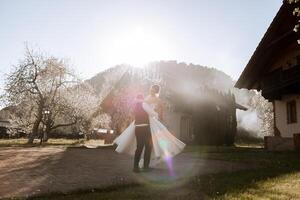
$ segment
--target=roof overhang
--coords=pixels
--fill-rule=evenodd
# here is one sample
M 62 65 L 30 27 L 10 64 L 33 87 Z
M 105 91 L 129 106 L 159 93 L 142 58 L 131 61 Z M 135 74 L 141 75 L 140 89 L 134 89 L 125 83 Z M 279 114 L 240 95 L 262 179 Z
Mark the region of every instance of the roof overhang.
M 274 19 L 255 51 L 235 85 L 235 87 L 239 88 L 254 89 L 260 90 L 260 81 L 267 69 L 270 63 L 270 60 L 274 59 L 279 54 L 283 47 L 293 43 L 297 44 L 297 34 L 292 30 L 297 22 L 297 18 L 293 16 L 293 12 L 294 6 L 289 4 L 283 4 Z

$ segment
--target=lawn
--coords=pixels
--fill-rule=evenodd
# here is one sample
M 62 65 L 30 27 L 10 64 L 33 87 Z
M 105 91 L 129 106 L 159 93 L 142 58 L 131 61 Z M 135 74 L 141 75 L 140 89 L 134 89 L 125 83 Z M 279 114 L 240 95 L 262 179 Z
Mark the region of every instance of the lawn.
M 0 147 L 22 147 L 35 146 L 40 144 L 40 140 L 39 139 L 35 139 L 33 145 L 28 145 L 27 143 L 27 139 L 23 138 L 19 138 L 21 139 L 0 139 Z M 45 145 L 60 145 L 67 146 L 79 144 L 83 142 L 85 140 L 81 139 L 77 140 L 78 139 L 50 139 L 45 143 L 42 144 Z
M 299 152 L 269 152 L 259 148 L 215 148 L 196 147 L 200 157 L 210 159 L 225 160 L 235 162 L 245 162 L 251 164 L 255 164 L 259 167 L 254 170 L 239 171 L 232 173 L 222 173 L 197 177 L 191 182 L 191 186 L 195 190 L 203 192 L 208 196 L 215 199 L 300 199 L 300 156 Z
M 223 199 L 227 200 L 238 199 L 300 199 L 300 156 L 299 152 L 267 152 L 261 148 L 239 147 L 205 147 L 194 146 L 187 147 L 186 151 L 190 151 L 201 158 L 209 159 L 224 160 L 234 162 L 245 162 L 258 167 L 254 170 L 247 170 L 230 173 L 222 173 L 197 176 L 183 185 L 178 186 L 174 185 L 165 185 L 161 183 L 156 183 L 144 185 L 129 185 L 125 187 L 118 187 L 108 188 L 90 191 L 79 191 L 69 194 L 51 194 L 46 196 L 31 198 L 33 199 L 48 200 L 57 199 L 61 200 L 74 199 L 85 199 L 89 200 L 94 199 L 144 199 L 148 200 L 153 199 Z

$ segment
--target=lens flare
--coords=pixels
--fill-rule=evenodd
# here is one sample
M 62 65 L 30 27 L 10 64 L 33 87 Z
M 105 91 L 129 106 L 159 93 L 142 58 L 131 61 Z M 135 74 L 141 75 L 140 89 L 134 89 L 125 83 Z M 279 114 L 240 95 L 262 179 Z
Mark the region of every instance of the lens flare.
M 173 167 L 173 161 L 171 156 L 170 155 L 166 155 L 164 158 L 164 162 L 165 162 L 168 168 L 169 175 L 172 177 L 175 177 L 175 175 Z
M 160 139 L 159 142 L 160 147 L 161 147 L 164 152 L 168 149 L 168 141 L 164 140 L 165 139 Z

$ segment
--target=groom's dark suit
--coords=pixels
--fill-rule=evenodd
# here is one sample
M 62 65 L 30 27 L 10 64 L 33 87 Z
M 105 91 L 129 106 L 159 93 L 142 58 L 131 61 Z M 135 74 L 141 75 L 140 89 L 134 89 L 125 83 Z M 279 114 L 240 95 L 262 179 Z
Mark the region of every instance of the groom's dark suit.
M 137 102 L 134 108 L 135 122 L 136 127 L 135 128 L 135 132 L 137 143 L 137 147 L 135 152 L 134 161 L 134 169 L 138 169 L 138 167 L 142 152 L 144 147 L 145 147 L 144 158 L 144 168 L 149 168 L 150 159 L 152 147 L 152 139 L 151 135 L 149 119 L 148 115 L 143 108 L 142 103 L 143 102 Z

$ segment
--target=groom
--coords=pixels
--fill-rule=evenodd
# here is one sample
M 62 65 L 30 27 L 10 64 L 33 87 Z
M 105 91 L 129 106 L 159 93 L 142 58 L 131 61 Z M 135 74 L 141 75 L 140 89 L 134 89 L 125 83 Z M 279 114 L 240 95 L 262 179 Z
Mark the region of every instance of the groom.
M 135 124 L 135 133 L 137 144 L 137 145 L 134 158 L 134 165 L 133 172 L 137 173 L 140 172 L 139 165 L 139 160 L 140 162 L 142 152 L 145 146 L 144 159 L 144 171 L 148 171 L 149 170 L 149 166 L 152 148 L 152 139 L 149 120 L 148 115 L 145 110 L 144 110 L 142 105 L 144 100 L 143 94 L 139 94 L 136 99 L 136 103 L 134 108 Z

